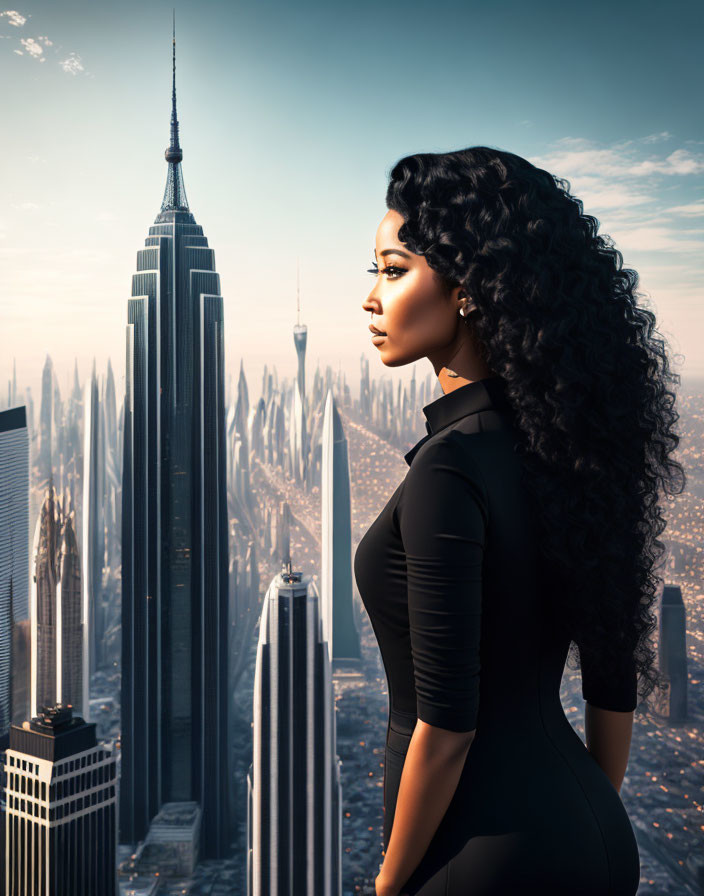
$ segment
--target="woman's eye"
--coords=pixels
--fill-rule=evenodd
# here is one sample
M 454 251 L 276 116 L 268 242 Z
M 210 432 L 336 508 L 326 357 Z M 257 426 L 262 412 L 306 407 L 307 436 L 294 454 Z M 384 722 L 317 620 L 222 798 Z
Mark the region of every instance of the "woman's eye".
M 379 270 L 375 262 L 373 268 L 368 269 L 368 272 L 378 276 L 379 273 L 385 274 L 392 279 L 395 279 L 406 271 L 404 269 L 393 265 L 389 265 Z

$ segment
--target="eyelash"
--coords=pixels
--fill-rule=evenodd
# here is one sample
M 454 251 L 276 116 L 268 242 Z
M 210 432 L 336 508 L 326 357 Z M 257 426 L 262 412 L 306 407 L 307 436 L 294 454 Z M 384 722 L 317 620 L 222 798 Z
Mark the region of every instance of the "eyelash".
M 378 269 L 376 262 L 373 262 L 374 267 L 366 270 L 367 272 L 378 276 L 379 273 L 386 274 L 391 271 L 399 272 L 398 276 L 399 276 L 405 272 L 405 269 L 393 265 L 389 265 L 381 269 Z M 393 277 L 395 280 L 397 277 Z

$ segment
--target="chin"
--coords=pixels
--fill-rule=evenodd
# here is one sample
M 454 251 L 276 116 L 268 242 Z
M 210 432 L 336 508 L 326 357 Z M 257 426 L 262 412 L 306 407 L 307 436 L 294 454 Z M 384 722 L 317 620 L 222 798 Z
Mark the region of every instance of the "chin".
M 418 361 L 427 357 L 427 353 L 419 352 L 415 352 L 404 355 L 397 352 L 390 351 L 383 348 L 379 352 L 380 359 L 385 366 L 392 368 L 404 366 Z
M 397 367 L 404 366 L 410 363 L 412 363 L 413 359 L 409 359 L 392 355 L 386 355 L 380 353 L 381 360 L 384 365 L 388 367 Z

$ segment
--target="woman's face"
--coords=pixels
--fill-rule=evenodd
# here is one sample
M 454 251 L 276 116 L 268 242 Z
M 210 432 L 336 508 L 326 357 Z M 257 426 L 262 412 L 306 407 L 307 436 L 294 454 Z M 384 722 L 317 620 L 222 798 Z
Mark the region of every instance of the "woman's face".
M 389 210 L 379 224 L 376 235 L 375 256 L 378 272 L 373 288 L 362 307 L 368 312 L 374 312 L 369 322 L 386 335 L 379 337 L 370 334 L 384 364 L 390 367 L 406 365 L 422 358 L 444 353 L 451 348 L 457 335 L 459 287 L 449 291 L 444 286 L 436 272 L 428 266 L 424 256 L 412 253 L 398 240 L 398 230 L 404 222 L 403 216 L 395 210 Z

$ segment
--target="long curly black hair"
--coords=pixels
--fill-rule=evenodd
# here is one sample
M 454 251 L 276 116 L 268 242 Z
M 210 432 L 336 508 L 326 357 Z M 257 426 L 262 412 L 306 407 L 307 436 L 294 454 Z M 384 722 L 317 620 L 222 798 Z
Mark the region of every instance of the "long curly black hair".
M 599 220 L 583 212 L 583 203 L 570 193 L 570 183 L 512 153 L 482 146 L 444 153 L 418 153 L 401 158 L 391 170 L 385 205 L 405 218 L 397 237 L 415 253 L 422 254 L 448 289 L 460 285 L 478 308 L 467 317 L 490 369 L 503 378 L 519 435 L 516 451 L 522 456 L 526 489 L 533 495 L 545 569 L 553 578 L 549 592 L 557 627 L 570 639 L 570 657 L 595 664 L 604 674 L 617 674 L 635 662 L 642 702 L 657 688 L 667 687 L 658 669 L 650 636 L 658 623 L 653 608 L 661 578 L 657 573 L 666 548 L 658 537 L 666 526 L 659 501 L 661 491 L 678 495 L 686 485 L 684 469 L 672 456 L 679 443 L 674 389 L 681 377 L 670 370 L 665 339 L 655 330 L 655 313 L 638 305 L 638 273 L 622 266 L 623 258 L 608 235 L 598 235 Z

